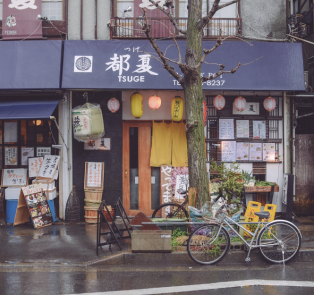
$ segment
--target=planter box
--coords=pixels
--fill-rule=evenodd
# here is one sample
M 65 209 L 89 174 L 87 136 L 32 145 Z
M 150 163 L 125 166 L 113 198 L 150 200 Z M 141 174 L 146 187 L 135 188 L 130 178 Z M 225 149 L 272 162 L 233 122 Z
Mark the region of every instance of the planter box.
M 132 252 L 137 253 L 171 253 L 172 248 L 171 245 L 171 238 L 172 230 L 146 230 L 144 231 L 134 231 L 131 235 L 131 242 Z
M 271 186 L 244 186 L 244 188 L 245 192 L 249 193 L 250 192 L 257 192 L 264 193 L 271 192 Z M 276 184 L 274 188 L 274 192 L 279 192 L 279 186 Z

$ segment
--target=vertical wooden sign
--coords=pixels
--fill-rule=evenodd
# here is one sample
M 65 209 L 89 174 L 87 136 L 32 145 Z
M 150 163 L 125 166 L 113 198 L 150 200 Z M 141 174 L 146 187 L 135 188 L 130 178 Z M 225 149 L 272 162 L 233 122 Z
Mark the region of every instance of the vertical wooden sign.
M 172 166 L 168 165 L 161 165 L 160 170 L 160 179 L 161 185 L 160 189 L 161 199 L 161 204 L 167 203 L 171 201 L 172 193 L 171 179 L 172 177 Z M 171 212 L 167 212 L 164 211 L 170 208 L 167 208 L 162 210 L 162 216 L 160 217 L 165 218 L 167 214 Z
M 84 190 L 103 190 L 104 182 L 104 163 L 102 162 L 86 162 L 85 165 Z

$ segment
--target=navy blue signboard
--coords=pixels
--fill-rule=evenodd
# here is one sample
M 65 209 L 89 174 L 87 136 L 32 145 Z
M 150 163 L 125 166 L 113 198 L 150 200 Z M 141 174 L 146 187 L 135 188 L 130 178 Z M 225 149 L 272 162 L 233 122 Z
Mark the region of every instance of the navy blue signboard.
M 164 69 L 162 64 L 156 59 L 157 55 L 147 40 L 110 40 L 106 41 L 65 41 L 64 51 L 62 89 L 162 89 L 166 90 L 175 89 L 182 89 L 181 85 Z M 219 64 L 224 64 L 227 71 L 237 66 L 239 62 L 243 65 L 233 74 L 225 74 L 215 79 L 203 83 L 203 89 L 228 90 L 256 90 L 305 91 L 302 51 L 302 45 L 293 43 L 257 42 L 226 41 L 206 58 L 206 62 L 202 66 L 202 75 L 206 76 L 219 71 Z M 168 58 L 178 60 L 178 50 L 172 41 L 157 41 L 158 45 Z M 186 41 L 178 41 L 180 52 L 184 59 L 186 49 Z M 215 41 L 203 41 L 203 48 L 209 49 L 214 46 Z M 172 64 L 180 75 L 182 73 L 176 64 Z

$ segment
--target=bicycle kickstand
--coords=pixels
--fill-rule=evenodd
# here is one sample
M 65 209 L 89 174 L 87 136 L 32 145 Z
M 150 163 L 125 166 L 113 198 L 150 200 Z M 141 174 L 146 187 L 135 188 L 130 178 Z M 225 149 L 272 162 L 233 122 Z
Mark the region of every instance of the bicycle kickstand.
M 251 257 L 250 259 L 249 255 L 250 257 L 251 247 L 248 251 L 247 257 L 245 259 L 246 262 L 250 262 L 251 261 Z

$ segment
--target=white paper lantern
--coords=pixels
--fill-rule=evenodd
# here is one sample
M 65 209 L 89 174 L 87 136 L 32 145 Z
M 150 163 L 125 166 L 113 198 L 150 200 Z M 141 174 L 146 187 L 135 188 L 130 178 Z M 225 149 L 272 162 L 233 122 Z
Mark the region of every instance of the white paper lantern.
M 111 111 L 113 113 L 117 112 L 119 110 L 120 106 L 120 102 L 115 98 L 112 98 L 108 100 L 107 106 L 110 112 Z
M 268 97 L 264 100 L 263 104 L 265 109 L 270 112 L 274 110 L 276 106 L 276 100 L 272 97 Z
M 214 96 L 213 104 L 216 109 L 219 110 L 223 109 L 225 105 L 225 98 L 223 96 L 219 95 L 218 94 L 215 98 Z
M 237 110 L 241 112 L 245 109 L 246 103 L 245 97 L 244 99 L 242 96 L 240 96 L 236 98 L 234 102 L 234 105 Z

